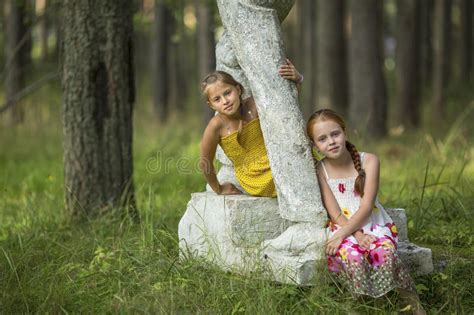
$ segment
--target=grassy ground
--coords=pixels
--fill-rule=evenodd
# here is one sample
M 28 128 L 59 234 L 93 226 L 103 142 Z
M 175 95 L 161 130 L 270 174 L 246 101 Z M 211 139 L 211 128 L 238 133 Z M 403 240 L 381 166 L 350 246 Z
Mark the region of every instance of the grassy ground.
M 50 99 L 47 104 L 35 104 L 31 100 L 24 105 L 31 109 L 27 125 L 13 128 L 1 127 L 0 139 L 0 313 L 79 313 L 220 313 L 224 314 L 245 313 L 346 313 L 353 310 L 362 313 L 390 313 L 399 310 L 395 293 L 378 300 L 367 299 L 354 301 L 324 276 L 319 287 L 302 289 L 287 285 L 278 285 L 261 279 L 258 274 L 246 277 L 220 271 L 201 261 L 178 261 L 177 226 L 191 193 L 203 189 L 205 182 L 194 166 L 198 157 L 199 127 L 195 121 L 179 125 L 155 126 L 145 115 L 137 114 L 134 142 L 135 180 L 141 223 L 135 224 L 112 213 L 102 218 L 84 222 L 74 222 L 64 210 L 60 109 L 60 100 L 43 94 L 31 99 Z M 435 273 L 414 279 L 426 309 L 433 314 L 465 314 L 474 312 L 473 230 L 474 179 L 472 111 L 466 113 L 473 96 L 457 97 L 445 125 L 437 129 L 435 134 L 426 132 L 407 133 L 376 143 L 359 144 L 367 151 L 374 152 L 381 156 L 382 166 L 380 199 L 387 207 L 403 207 L 407 210 L 410 239 L 419 244 L 433 249 Z

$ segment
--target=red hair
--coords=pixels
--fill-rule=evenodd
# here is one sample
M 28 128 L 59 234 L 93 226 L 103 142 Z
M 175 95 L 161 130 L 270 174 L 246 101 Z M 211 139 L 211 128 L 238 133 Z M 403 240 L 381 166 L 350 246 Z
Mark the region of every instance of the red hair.
M 326 121 L 333 121 L 339 125 L 345 133 L 346 131 L 346 125 L 344 119 L 338 114 L 334 111 L 330 109 L 322 109 L 313 113 L 310 117 L 307 124 L 307 133 L 312 141 L 311 137 L 314 126 L 317 122 Z M 346 148 L 350 154 L 354 164 L 354 166 L 358 173 L 355 183 L 355 191 L 362 197 L 364 194 L 364 188 L 366 176 L 365 171 L 362 167 L 361 162 L 360 155 L 355 145 L 350 142 L 346 140 Z

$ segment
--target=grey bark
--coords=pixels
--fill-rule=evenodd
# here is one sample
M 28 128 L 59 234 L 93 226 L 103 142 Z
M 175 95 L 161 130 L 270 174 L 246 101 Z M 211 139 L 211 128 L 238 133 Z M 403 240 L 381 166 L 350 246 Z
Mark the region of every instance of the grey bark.
M 81 1 L 64 0 L 64 49 L 62 71 L 63 99 L 64 168 L 66 203 L 67 207 L 72 213 L 82 215 L 95 215 L 114 207 L 130 206 L 134 208 L 132 144 L 132 124 L 133 104 L 135 100 L 132 35 L 133 31 L 131 2 L 127 0 Z
M 470 0 L 459 0 L 460 12 L 461 15 L 460 20 L 460 57 L 459 59 L 460 63 L 461 79 L 465 81 L 470 80 L 473 76 L 473 17 L 474 1 Z
M 197 20 L 197 28 L 198 76 L 200 81 L 208 73 L 215 70 L 216 65 L 215 48 L 214 29 L 215 27 L 213 5 L 214 1 L 210 1 L 196 0 Z M 203 118 L 204 122 L 207 122 L 215 114 L 203 101 L 201 105 L 204 113 Z
M 164 0 L 155 0 L 153 30 L 154 38 L 152 45 L 152 75 L 154 112 L 158 119 L 162 122 L 166 121 L 169 113 L 169 93 L 170 83 L 168 71 L 169 57 L 168 53 L 169 49 L 170 35 L 170 18 L 171 12 Z
M 397 39 L 396 62 L 396 99 L 397 117 L 398 123 L 410 128 L 415 128 L 420 126 L 420 67 L 419 63 L 420 57 L 420 44 L 420 25 L 419 21 L 420 13 L 420 0 L 398 0 L 397 13 Z
M 332 108 L 345 117 L 348 108 L 347 101 L 347 60 L 344 27 L 344 0 L 334 0 L 330 1 L 322 0 L 317 0 L 317 31 L 318 35 L 317 48 L 317 69 L 316 73 L 317 91 L 316 108 Z
M 451 0 L 435 0 L 434 5 L 434 23 L 433 28 L 434 34 L 433 38 L 434 52 L 433 82 L 434 98 L 434 107 L 432 113 L 432 118 L 434 123 L 440 122 L 445 112 L 444 108 L 445 102 L 446 90 L 450 69 L 450 43 L 451 21 Z
M 352 19 L 352 31 L 349 46 L 349 75 L 350 85 L 349 90 L 350 100 L 349 117 L 350 127 L 354 129 L 357 133 L 366 135 L 370 137 L 380 137 L 386 134 L 387 106 L 386 101 L 385 80 L 383 72 L 382 37 L 382 7 L 383 3 L 377 0 L 351 0 L 350 3 Z
M 305 135 L 305 126 L 301 113 L 298 108 L 295 85 L 279 76 L 277 70 L 279 65 L 283 63 L 286 57 L 282 45 L 280 29 L 280 22 L 287 14 L 293 5 L 293 1 L 230 1 L 218 0 L 218 7 L 226 32 L 217 48 L 218 67 L 229 71 L 239 81 L 250 87 L 257 106 L 266 147 L 277 191 L 280 210 L 283 218 L 298 222 L 305 221 L 322 223 L 325 219 L 326 215 L 322 204 L 309 144 Z
M 26 59 L 26 39 L 24 35 L 25 26 L 24 25 L 26 1 L 6 0 L 3 5 L 5 20 L 5 63 L 4 70 L 5 76 L 4 80 L 5 96 L 8 103 L 11 100 L 15 99 L 15 95 L 19 93 L 24 85 L 25 77 L 25 72 L 24 74 Z M 24 118 L 24 112 L 21 103 L 17 100 L 10 110 L 10 124 L 16 124 L 21 123 Z

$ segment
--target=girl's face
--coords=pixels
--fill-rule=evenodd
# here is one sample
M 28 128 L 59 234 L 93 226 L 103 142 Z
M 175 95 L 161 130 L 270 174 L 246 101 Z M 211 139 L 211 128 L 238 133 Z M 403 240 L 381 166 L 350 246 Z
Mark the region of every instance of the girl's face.
M 211 108 L 216 111 L 220 114 L 231 117 L 238 116 L 240 113 L 240 99 L 241 91 L 240 87 L 224 83 L 220 81 L 216 81 L 216 82 L 209 85 L 207 89 L 208 103 Z
M 324 121 L 317 121 L 313 126 L 311 137 L 318 151 L 323 155 L 328 158 L 333 159 L 340 157 L 343 152 L 347 151 L 346 146 L 346 135 L 343 129 L 339 124 L 332 120 L 328 120 Z

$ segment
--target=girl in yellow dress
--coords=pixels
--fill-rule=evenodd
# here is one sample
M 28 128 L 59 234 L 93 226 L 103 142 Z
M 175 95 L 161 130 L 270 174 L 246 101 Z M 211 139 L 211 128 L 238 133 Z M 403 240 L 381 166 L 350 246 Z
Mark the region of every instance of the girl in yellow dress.
M 233 163 L 235 174 L 241 186 L 248 194 L 256 196 L 276 197 L 276 192 L 265 147 L 257 110 L 253 97 L 242 100 L 241 96 L 244 91 L 243 86 L 227 73 L 222 71 L 216 71 L 207 75 L 203 80 L 201 86 L 203 94 L 207 97 L 207 103 L 217 113 L 209 122 L 204 132 L 201 143 L 201 152 L 200 167 L 210 186 L 217 194 L 226 195 L 243 193 L 230 183 L 218 183 L 213 162 L 218 143 L 227 156 Z M 278 70 L 281 76 L 296 83 L 300 83 L 303 78 L 288 59 L 286 64 L 282 65 Z

